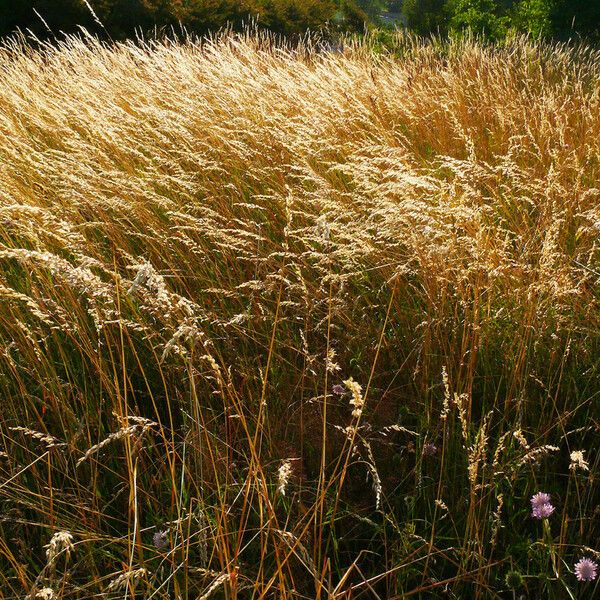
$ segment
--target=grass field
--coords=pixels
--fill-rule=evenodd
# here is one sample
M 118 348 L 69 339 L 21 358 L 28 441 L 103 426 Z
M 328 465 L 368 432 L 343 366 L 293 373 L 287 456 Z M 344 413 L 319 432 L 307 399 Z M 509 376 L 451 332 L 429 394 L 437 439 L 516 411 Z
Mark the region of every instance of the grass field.
M 472 41 L 429 43 L 400 35 L 385 51 L 372 39 L 328 52 L 311 42 L 292 48 L 250 34 L 201 42 L 103 45 L 86 37 L 34 49 L 19 39 L 0 48 L 0 599 L 396 598 L 593 598 L 600 590 L 592 565 L 600 562 L 600 382 L 600 53 L 589 48 L 544 45 L 518 38 L 499 48 Z

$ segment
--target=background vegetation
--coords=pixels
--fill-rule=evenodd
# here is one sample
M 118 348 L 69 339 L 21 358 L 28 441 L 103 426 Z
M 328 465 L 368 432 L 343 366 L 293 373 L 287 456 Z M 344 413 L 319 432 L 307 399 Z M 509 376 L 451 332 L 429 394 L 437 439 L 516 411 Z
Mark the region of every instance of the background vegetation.
M 492 39 L 503 39 L 510 31 L 528 33 L 536 37 L 542 36 L 547 37 L 566 38 L 580 35 L 597 39 L 600 34 L 600 2 L 585 0 L 404 0 L 404 9 L 408 25 L 419 33 L 459 33 L 468 29 L 478 34 L 482 34 Z
M 368 17 L 352 1 L 324 0 L 89 0 L 87 4 L 84 0 L 22 0 L 16 8 L 13 0 L 0 0 L 0 32 L 5 34 L 18 27 L 31 29 L 39 35 L 45 35 L 49 32 L 35 11 L 41 15 L 53 32 L 63 31 L 74 32 L 79 24 L 101 35 L 109 34 L 114 40 L 133 36 L 136 31 L 145 32 L 154 28 L 175 28 L 179 31 L 182 26 L 191 33 L 202 34 L 217 30 L 227 25 L 241 30 L 251 21 L 256 21 L 263 26 L 279 33 L 291 34 L 328 27 L 334 30 L 363 29 Z M 90 5 L 102 26 L 96 21 L 90 11 Z
M 103 45 L 74 38 L 36 50 L 14 39 L 0 53 L 0 598 L 81 598 L 399 598 L 591 598 L 598 594 L 598 581 L 577 581 L 575 563 L 584 557 L 599 562 L 599 387 L 600 57 L 596 51 L 514 39 L 501 48 L 465 40 L 427 42 L 395 34 L 385 52 L 374 39 L 337 47 L 278 47 L 271 37 L 227 37 L 205 42 Z M 530 498 L 539 491 L 550 495 L 544 518 L 534 518 Z
M 592 40 L 600 40 L 600 2 L 586 0 L 87 0 L 0 0 L 0 36 L 10 33 L 16 28 L 29 28 L 39 36 L 77 31 L 77 26 L 82 25 L 99 35 L 122 39 L 157 28 L 179 30 L 183 26 L 187 31 L 202 34 L 228 26 L 241 30 L 252 20 L 275 32 L 290 35 L 299 34 L 308 30 L 325 30 L 332 34 L 346 31 L 363 32 L 366 26 L 408 27 L 420 34 L 462 34 L 466 29 L 499 41 L 514 32 L 563 39 L 582 36 Z M 99 25 L 90 11 L 90 6 L 103 25 Z

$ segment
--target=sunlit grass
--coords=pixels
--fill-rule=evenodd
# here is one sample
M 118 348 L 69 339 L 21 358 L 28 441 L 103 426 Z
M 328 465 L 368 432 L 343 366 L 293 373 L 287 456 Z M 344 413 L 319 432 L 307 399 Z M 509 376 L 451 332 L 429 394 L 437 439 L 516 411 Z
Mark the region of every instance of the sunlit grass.
M 247 35 L 204 42 L 103 45 L 74 38 L 35 50 L 19 39 L 0 48 L 0 598 L 138 598 L 348 598 L 439 597 L 445 589 L 459 598 L 591 598 L 597 581 L 577 581 L 574 564 L 584 557 L 598 561 L 598 410 L 600 227 L 600 55 L 591 49 L 536 45 L 520 38 L 499 48 L 466 41 L 443 44 L 398 36 L 391 51 L 374 51 L 368 39 L 331 53 L 315 44 L 285 49 L 267 37 Z M 532 518 L 530 497 L 547 492 L 555 509 L 547 518 Z

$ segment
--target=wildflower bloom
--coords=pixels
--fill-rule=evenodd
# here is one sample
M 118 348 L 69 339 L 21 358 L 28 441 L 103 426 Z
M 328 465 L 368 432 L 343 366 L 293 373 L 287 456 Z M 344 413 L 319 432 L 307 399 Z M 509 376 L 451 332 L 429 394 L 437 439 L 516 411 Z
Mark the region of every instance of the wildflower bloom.
M 549 494 L 542 492 L 538 492 L 531 498 L 532 512 L 531 517 L 538 519 L 545 519 L 550 517 L 556 508 L 551 504 L 551 500 Z
M 579 581 L 592 581 L 596 579 L 597 575 L 598 564 L 586 557 L 579 560 L 575 565 L 574 571 L 576 576 Z
M 544 504 L 538 507 L 537 507 L 532 510 L 532 517 L 539 519 L 546 519 L 550 517 L 555 510 L 554 506 L 550 504 Z
M 339 396 L 344 394 L 344 390 L 345 391 L 343 386 L 339 384 L 337 384 L 332 386 L 332 393 Z
M 549 494 L 543 492 L 539 492 L 532 496 L 531 500 L 532 508 L 536 508 L 540 507 L 545 504 L 551 504 L 551 499 Z

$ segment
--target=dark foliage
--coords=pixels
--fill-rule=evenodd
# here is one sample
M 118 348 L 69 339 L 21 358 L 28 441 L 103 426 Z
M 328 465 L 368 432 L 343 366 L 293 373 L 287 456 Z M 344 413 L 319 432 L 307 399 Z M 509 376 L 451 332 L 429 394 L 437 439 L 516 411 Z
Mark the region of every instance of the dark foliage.
M 45 37 L 51 34 L 72 33 L 82 26 L 100 35 L 108 35 L 115 40 L 133 36 L 135 32 L 183 26 L 190 33 L 203 34 L 228 26 L 238 30 L 253 21 L 276 32 L 288 35 L 301 33 L 307 30 L 347 30 L 362 31 L 368 16 L 351 0 L 112 0 L 88 0 L 101 25 L 97 22 L 84 0 L 0 0 L 0 35 L 6 35 L 18 29 L 31 31 L 38 36 Z
M 406 17 L 409 27 L 420 34 L 425 34 L 438 31 L 444 34 L 447 30 L 448 15 L 447 13 L 446 0 L 405 0 L 403 6 L 404 13 Z
M 556 34 L 561 35 L 565 37 L 574 32 L 600 39 L 600 0 L 554 0 L 552 8 L 551 15 Z

